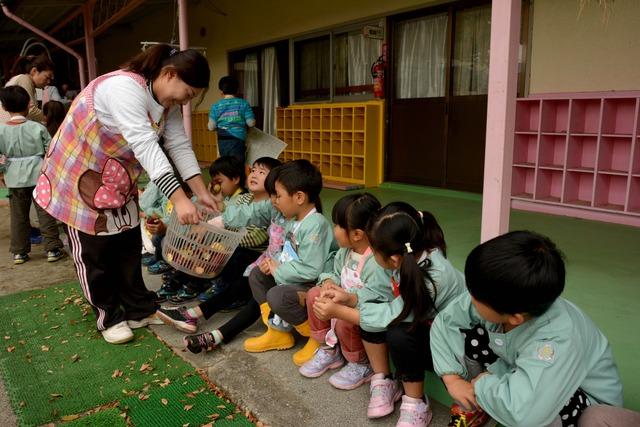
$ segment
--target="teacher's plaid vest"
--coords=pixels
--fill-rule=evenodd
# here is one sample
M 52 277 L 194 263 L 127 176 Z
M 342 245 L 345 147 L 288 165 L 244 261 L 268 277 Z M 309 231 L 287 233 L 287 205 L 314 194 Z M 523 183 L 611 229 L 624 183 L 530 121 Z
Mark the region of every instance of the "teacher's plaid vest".
M 119 70 L 99 77 L 91 82 L 76 98 L 62 124 L 52 140 L 44 160 L 41 174 L 34 192 L 35 201 L 56 219 L 87 234 L 112 234 L 129 229 L 139 223 L 137 209 L 137 180 L 143 169 L 123 136 L 108 130 L 97 120 L 93 99 L 96 87 L 107 78 L 120 75 L 130 76 L 145 89 L 147 83 L 143 77 L 134 73 Z M 158 128 L 158 133 L 162 132 L 164 122 Z

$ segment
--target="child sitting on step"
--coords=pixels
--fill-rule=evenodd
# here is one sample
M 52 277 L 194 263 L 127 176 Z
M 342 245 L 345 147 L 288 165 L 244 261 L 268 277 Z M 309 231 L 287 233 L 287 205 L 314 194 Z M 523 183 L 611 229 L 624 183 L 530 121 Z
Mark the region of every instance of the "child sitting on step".
M 320 274 L 319 285 L 313 288 L 307 294 L 307 309 L 311 330 L 311 337 L 321 345 L 313 357 L 298 370 L 304 377 L 315 378 L 320 376 L 329 369 L 344 367 L 329 378 L 329 383 L 338 389 L 349 390 L 355 389 L 370 379 L 374 373 L 370 366 L 360 334 L 360 326 L 340 319 L 321 320 L 316 316 L 313 309 L 316 299 L 324 288 L 340 287 L 348 291 L 352 289 L 361 289 L 373 282 L 388 283 L 389 278 L 385 270 L 378 265 L 373 256 L 366 233 L 367 222 L 381 207 L 379 201 L 369 193 L 357 193 L 345 196 L 337 201 L 332 211 L 332 217 L 334 224 L 334 235 L 340 247 L 336 255 L 333 268 L 330 272 Z M 345 358 L 348 362 L 345 366 Z
M 466 284 L 469 292 L 458 297 L 439 314 L 431 328 L 431 346 L 435 371 L 439 374 L 456 404 L 452 409 L 452 422 L 472 426 L 481 425 L 489 416 L 505 426 L 577 426 L 582 413 L 590 405 L 622 406 L 622 385 L 608 340 L 586 314 L 570 302 L 560 297 L 565 285 L 565 269 L 563 257 L 552 241 L 545 237 L 529 231 L 514 231 L 487 241 L 471 251 L 465 263 Z M 623 425 L 613 420 L 611 425 Z
M 398 427 L 427 426 L 432 416 L 428 398 L 424 394 L 424 372 L 432 367 L 429 345 L 429 330 L 432 319 L 458 295 L 464 292 L 464 277 L 445 257 L 446 246 L 443 233 L 435 218 L 428 212 L 419 212 L 406 203 L 397 202 L 386 206 L 369 223 L 367 233 L 375 259 L 381 267 L 392 270 L 390 279 L 386 284 L 386 289 L 392 292 L 394 299 L 387 301 L 376 286 L 368 287 L 350 293 L 338 288 L 333 288 L 323 291 L 313 307 L 319 318 L 338 318 L 360 325 L 362 338 L 375 375 L 371 379 L 370 388 L 371 396 L 367 412 L 368 418 L 380 418 L 394 411 L 394 403 L 402 397 Z M 388 350 L 396 370 L 394 379 L 389 369 Z

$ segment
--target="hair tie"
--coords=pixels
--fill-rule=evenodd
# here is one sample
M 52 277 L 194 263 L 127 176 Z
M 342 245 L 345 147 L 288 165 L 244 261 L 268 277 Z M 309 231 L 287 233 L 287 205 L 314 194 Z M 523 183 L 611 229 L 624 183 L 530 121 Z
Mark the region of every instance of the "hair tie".
M 413 253 L 413 250 L 410 244 L 410 242 L 406 242 L 408 243 L 405 243 L 406 251 L 408 253 Z
M 169 55 L 171 57 L 178 53 L 178 50 L 174 48 L 172 48 Z

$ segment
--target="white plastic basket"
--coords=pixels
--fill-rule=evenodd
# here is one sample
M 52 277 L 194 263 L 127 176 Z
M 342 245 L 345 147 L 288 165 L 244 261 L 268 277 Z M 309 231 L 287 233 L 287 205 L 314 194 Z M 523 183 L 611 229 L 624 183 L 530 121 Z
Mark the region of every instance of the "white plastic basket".
M 204 278 L 212 278 L 218 275 L 222 270 L 246 233 L 246 229 L 232 230 L 215 227 L 207 222 L 220 214 L 205 214 L 204 220 L 197 224 L 181 225 L 174 210 L 171 215 L 165 238 L 163 240 L 163 256 L 166 262 L 178 270 L 193 276 Z

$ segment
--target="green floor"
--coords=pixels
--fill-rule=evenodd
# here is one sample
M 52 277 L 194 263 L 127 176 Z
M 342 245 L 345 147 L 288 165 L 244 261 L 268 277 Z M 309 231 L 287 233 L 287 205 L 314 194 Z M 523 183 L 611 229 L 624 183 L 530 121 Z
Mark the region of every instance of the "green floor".
M 634 326 L 640 324 L 640 238 L 640 228 L 520 211 L 511 211 L 511 230 L 526 229 L 541 233 L 553 239 L 567 257 L 567 285 L 563 296 L 574 302 L 587 312 L 609 338 L 622 376 L 624 387 L 625 406 L 640 411 L 640 364 L 637 359 L 640 352 L 640 336 Z M 481 199 L 479 195 L 392 184 L 384 184 L 383 188 L 368 190 L 384 203 L 400 200 L 407 202 L 420 209 L 432 211 L 445 231 L 450 261 L 458 268 L 462 269 L 466 255 L 480 240 Z M 322 198 L 328 210 L 338 198 L 342 197 L 346 192 L 334 190 L 323 190 Z

